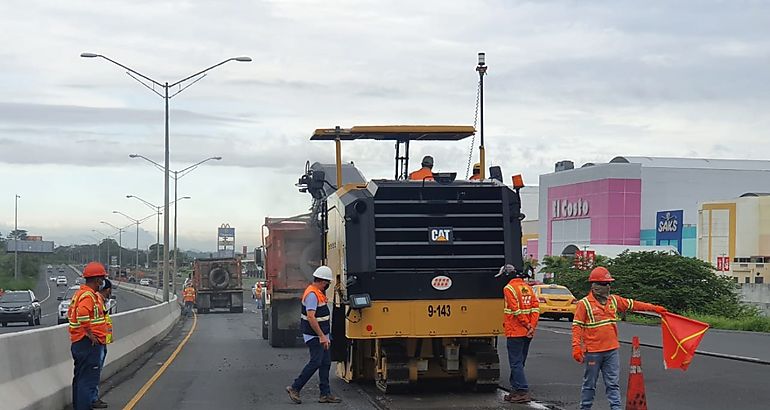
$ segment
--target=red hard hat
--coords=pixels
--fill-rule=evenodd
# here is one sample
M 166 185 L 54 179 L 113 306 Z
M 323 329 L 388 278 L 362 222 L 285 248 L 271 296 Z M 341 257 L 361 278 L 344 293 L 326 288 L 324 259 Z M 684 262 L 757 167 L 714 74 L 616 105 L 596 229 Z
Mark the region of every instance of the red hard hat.
M 96 277 L 102 277 L 106 276 L 106 272 L 103 265 L 98 262 L 89 262 L 85 267 L 83 271 L 83 278 Z
M 599 266 L 593 269 L 590 274 L 588 278 L 588 282 L 611 282 L 615 280 L 611 276 L 609 271 L 604 267 Z

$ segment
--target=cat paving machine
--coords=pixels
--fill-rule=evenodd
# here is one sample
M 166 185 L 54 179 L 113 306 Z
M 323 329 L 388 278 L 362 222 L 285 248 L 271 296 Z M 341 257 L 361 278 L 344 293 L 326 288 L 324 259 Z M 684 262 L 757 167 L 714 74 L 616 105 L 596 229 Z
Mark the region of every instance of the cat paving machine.
M 503 333 L 503 288 L 509 279 L 497 273 L 505 263 L 522 270 L 520 189 L 503 184 L 499 167 L 490 167 L 490 178 L 479 181 L 458 180 L 454 173 L 433 173 L 434 181 L 408 181 L 408 147 L 410 141 L 458 141 L 475 134 L 474 128 L 466 126 L 375 126 L 316 130 L 311 139 L 336 141 L 338 180 L 323 171 L 308 170 L 297 185 L 314 197 L 313 209 L 321 225 L 322 259 L 334 271 L 334 282 L 328 294 L 332 307 L 332 360 L 337 362 L 337 375 L 347 381 L 374 381 L 379 389 L 387 393 L 401 391 L 424 381 L 454 381 L 481 391 L 491 391 L 498 387 L 499 373 L 497 337 Z M 396 144 L 396 170 L 394 180 L 377 179 L 362 183 L 340 184 L 341 142 L 355 140 L 386 140 Z

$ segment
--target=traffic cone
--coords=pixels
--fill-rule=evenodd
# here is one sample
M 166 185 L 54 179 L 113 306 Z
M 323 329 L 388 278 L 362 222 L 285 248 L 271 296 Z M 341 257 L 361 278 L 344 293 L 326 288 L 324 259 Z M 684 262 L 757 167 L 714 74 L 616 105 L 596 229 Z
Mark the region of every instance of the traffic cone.
M 632 343 L 632 355 L 630 361 L 630 367 L 627 392 L 626 410 L 647 410 L 647 406 L 644 381 L 641 365 L 640 344 L 638 336 L 634 336 Z

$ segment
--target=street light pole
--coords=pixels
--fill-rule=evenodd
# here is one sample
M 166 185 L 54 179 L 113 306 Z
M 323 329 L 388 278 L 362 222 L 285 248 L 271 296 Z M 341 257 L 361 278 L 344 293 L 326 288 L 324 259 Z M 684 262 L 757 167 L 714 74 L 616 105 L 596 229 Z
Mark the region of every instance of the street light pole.
M 18 199 L 21 198 L 18 194 L 15 194 L 15 216 L 14 239 L 14 280 L 20 280 L 20 275 L 18 263 L 18 250 L 19 246 L 18 241 Z
M 118 277 L 120 277 L 120 275 L 122 268 L 122 232 L 130 225 L 121 228 L 114 225 L 108 222 L 104 221 L 100 221 L 100 223 L 107 225 L 117 230 L 117 231 L 119 235 L 119 240 L 118 263 Z
M 80 54 L 81 57 L 88 58 L 102 58 L 122 68 L 127 70 L 129 75 L 165 100 L 165 161 L 164 172 L 165 176 L 164 185 L 164 251 L 163 274 L 163 301 L 169 301 L 168 284 L 168 277 L 169 237 L 168 233 L 169 223 L 169 180 L 169 107 L 169 99 L 177 95 L 193 84 L 205 77 L 206 73 L 211 70 L 230 61 L 247 62 L 253 61 L 250 57 L 245 56 L 229 58 L 196 73 L 170 84 L 166 82 L 162 84 L 161 83 L 103 55 L 86 52 Z M 148 85 L 135 76 L 140 77 L 159 87 L 163 88 L 166 93 L 162 94 L 155 90 L 154 86 Z M 173 94 L 169 96 L 169 88 L 179 86 L 181 88 Z M 194 80 L 188 84 L 184 86 L 181 85 L 189 80 Z
M 152 214 L 140 219 L 136 219 L 123 213 L 119 211 L 114 210 L 112 213 L 121 215 L 133 222 L 136 226 L 136 250 L 135 269 L 139 270 L 139 225 L 143 222 L 150 218 L 150 217 L 155 216 L 155 213 Z
M 169 171 L 174 174 L 173 178 L 175 182 L 174 185 L 174 195 L 175 199 L 174 204 L 174 242 L 173 271 L 171 292 L 176 294 L 176 284 L 175 279 L 178 269 L 177 259 L 178 257 L 177 234 L 177 203 L 180 199 L 178 196 L 178 179 L 188 174 L 202 164 L 211 160 L 221 160 L 223 157 L 217 156 L 207 158 L 185 168 L 181 170 L 173 171 Z M 165 167 L 150 159 L 142 155 L 134 154 L 129 154 L 129 158 L 140 158 L 152 164 L 165 173 Z

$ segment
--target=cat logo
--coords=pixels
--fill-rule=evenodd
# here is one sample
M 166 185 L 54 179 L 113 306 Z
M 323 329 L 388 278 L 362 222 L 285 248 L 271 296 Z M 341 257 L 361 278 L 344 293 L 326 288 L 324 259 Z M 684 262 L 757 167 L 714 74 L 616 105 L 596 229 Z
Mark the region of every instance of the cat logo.
M 453 232 L 451 227 L 433 227 L 429 229 L 429 242 L 432 244 L 451 244 L 453 241 Z

